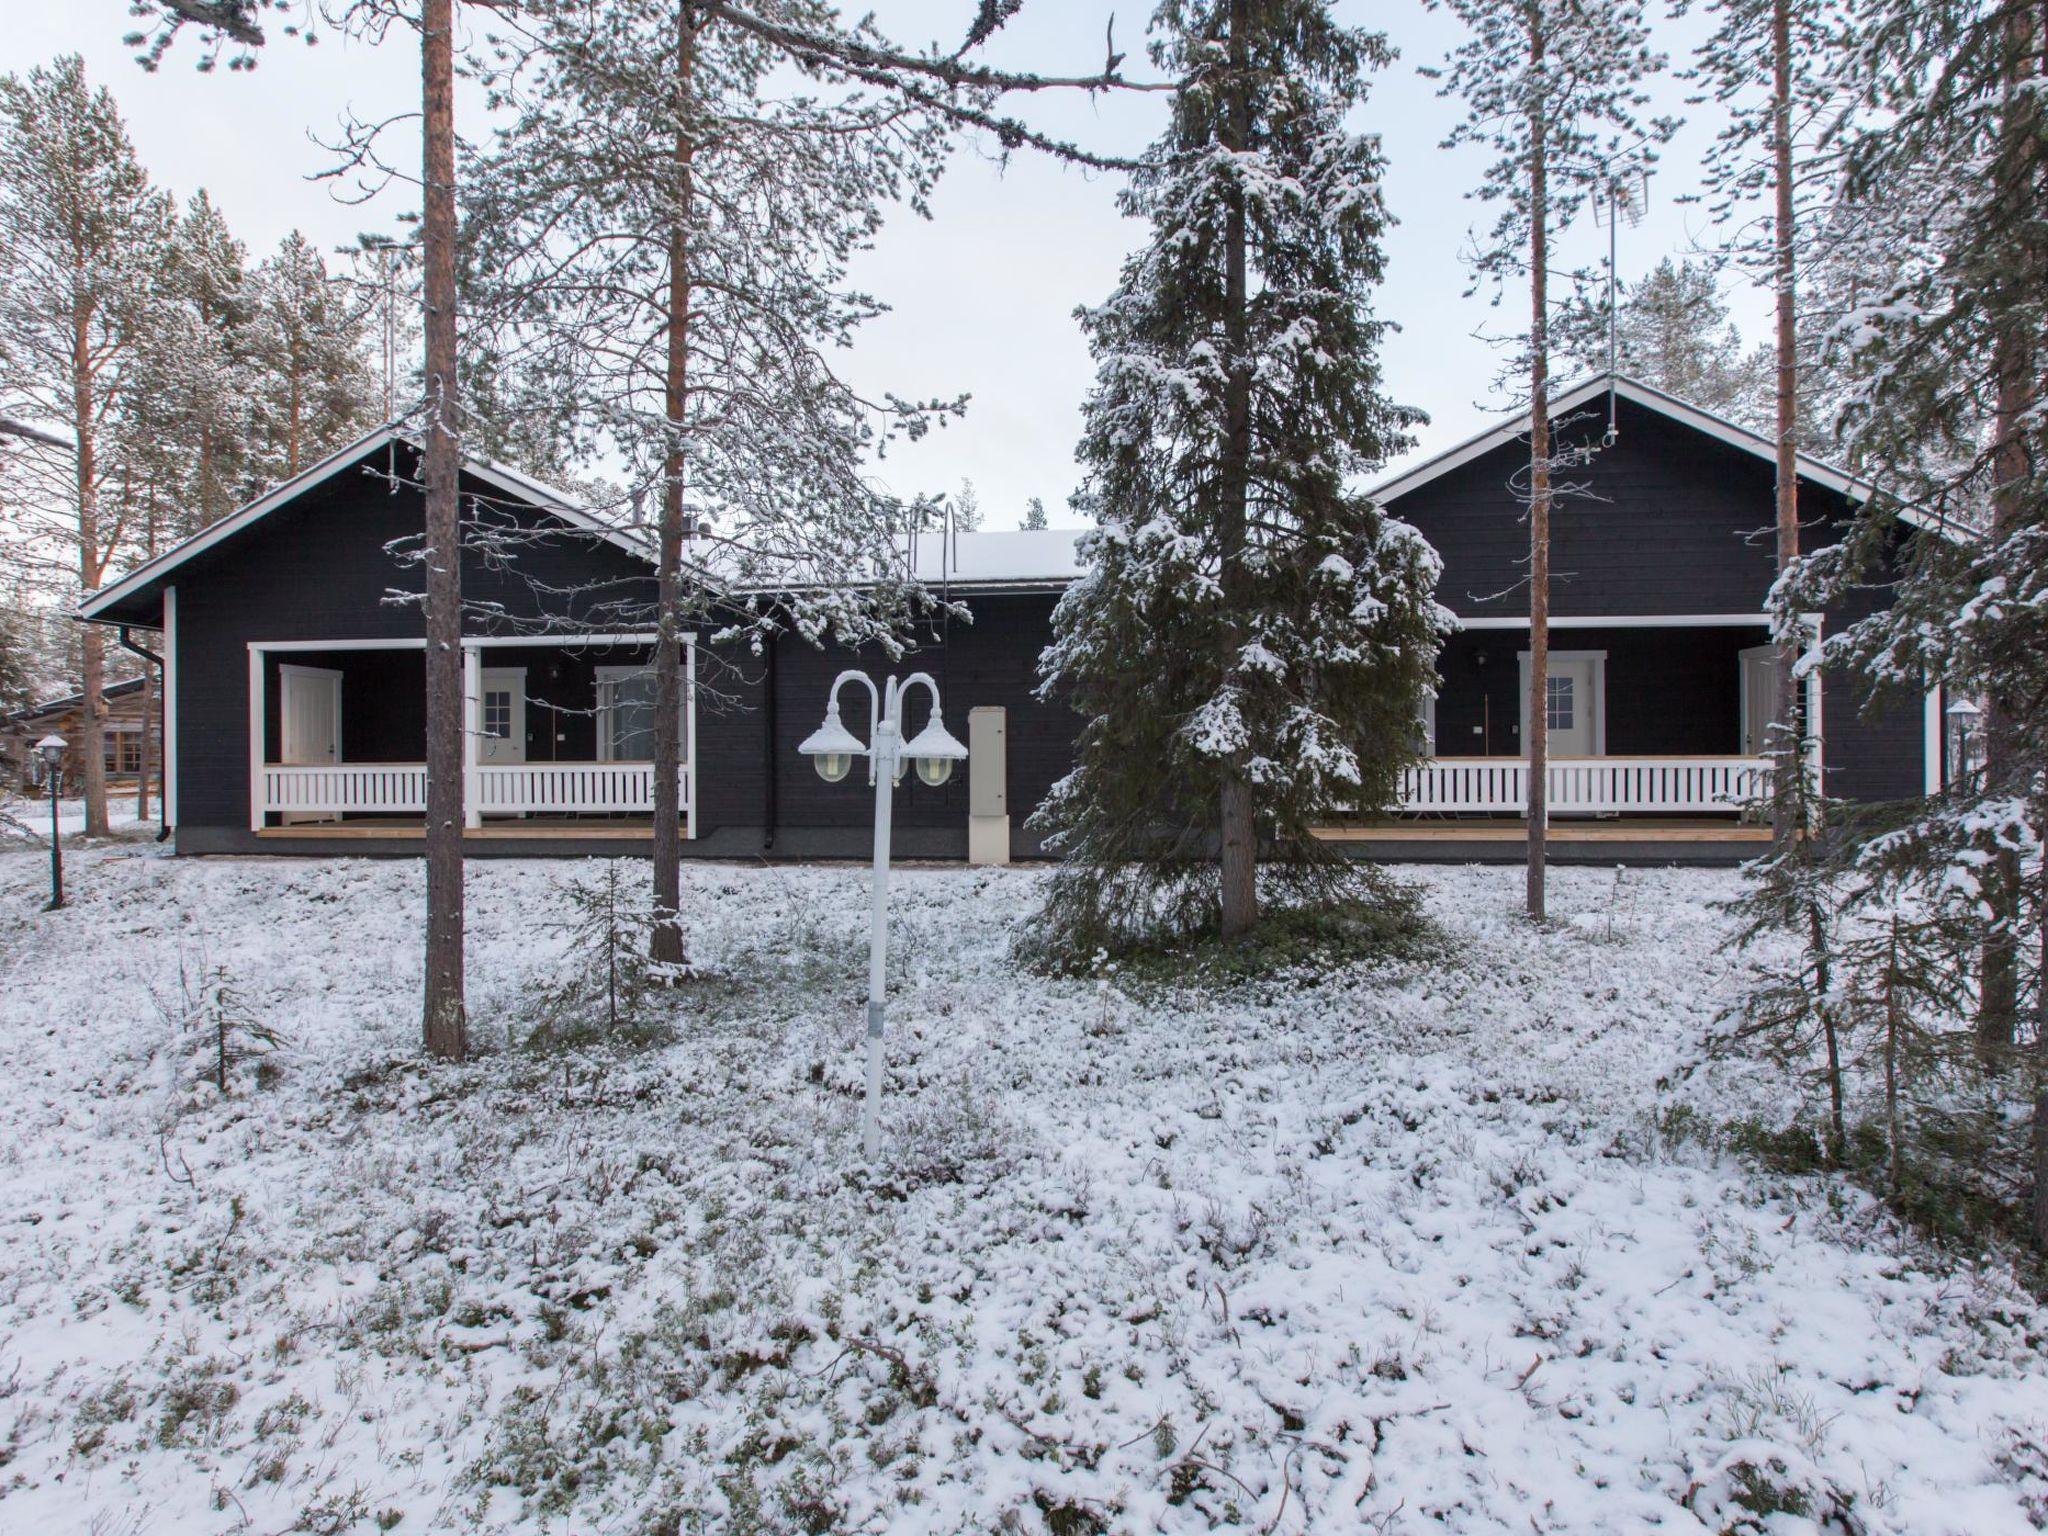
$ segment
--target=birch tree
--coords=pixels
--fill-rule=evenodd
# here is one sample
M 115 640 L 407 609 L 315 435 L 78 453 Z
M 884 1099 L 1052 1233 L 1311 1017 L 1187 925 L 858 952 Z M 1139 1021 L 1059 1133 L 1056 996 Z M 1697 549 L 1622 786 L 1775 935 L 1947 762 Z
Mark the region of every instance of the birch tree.
M 18 410 L 63 430 L 73 451 L 43 450 L 16 459 L 32 482 L 26 504 L 43 509 L 28 557 L 42 563 L 53 546 L 69 550 L 69 597 L 98 590 L 133 532 L 126 507 L 110 499 L 118 457 L 109 452 L 115 425 L 133 403 L 141 357 L 162 300 L 157 287 L 169 255 L 173 215 L 168 199 L 149 182 L 110 93 L 88 86 L 82 60 L 74 55 L 0 80 L 0 360 L 7 394 Z M 108 829 L 104 760 L 106 654 L 103 628 L 87 625 L 80 644 L 86 834 L 103 835 Z
M 1516 280 L 1527 282 L 1527 327 L 1514 333 L 1529 424 L 1530 456 L 1524 495 L 1529 517 L 1530 656 L 1524 751 L 1527 761 L 1527 911 L 1536 922 L 1545 917 L 1546 879 L 1550 527 L 1553 503 L 1550 413 L 1554 240 L 1596 197 L 1603 197 L 1619 165 L 1641 166 L 1676 125 L 1667 119 L 1645 119 L 1646 83 L 1666 62 L 1651 44 L 1642 0 L 1427 0 L 1462 21 L 1467 33 L 1442 68 L 1424 71 L 1465 104 L 1468 114 L 1446 140 L 1445 148 L 1476 146 L 1493 154 L 1473 196 L 1500 209 L 1491 228 L 1475 234 L 1470 256 L 1479 281 L 1492 286 L 1496 303 Z
M 1390 402 L 1381 383 L 1372 296 L 1383 274 L 1380 142 L 1344 126 L 1389 51 L 1382 35 L 1339 26 L 1319 0 L 1169 0 L 1155 18 L 1154 62 L 1179 79 L 1169 130 L 1146 155 L 1121 206 L 1151 228 L 1108 302 L 1081 315 L 1099 368 L 1080 451 L 1087 477 L 1076 501 L 1100 526 L 1083 540 L 1086 574 L 1061 597 L 1041 671 L 1045 694 L 1070 701 L 1084 718 L 1074 771 L 1057 785 L 1033 822 L 1066 858 L 1049 892 L 1047 946 L 1056 961 L 1085 964 L 1094 953 L 1211 932 L 1241 940 L 1260 922 L 1262 844 L 1267 900 L 1325 921 L 1389 895 L 1371 872 L 1314 836 L 1318 822 L 1386 807 L 1418 746 L 1415 724 L 1447 618 L 1432 600 L 1439 562 L 1422 537 L 1355 492 L 1355 482 L 1405 446 L 1417 413 Z

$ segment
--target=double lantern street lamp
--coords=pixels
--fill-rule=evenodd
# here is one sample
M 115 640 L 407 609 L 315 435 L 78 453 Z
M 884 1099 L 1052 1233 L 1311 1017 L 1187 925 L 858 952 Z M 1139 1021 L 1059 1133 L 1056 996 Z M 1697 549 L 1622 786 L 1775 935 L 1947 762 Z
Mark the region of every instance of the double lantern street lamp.
M 37 742 L 34 749 L 42 758 L 50 791 L 51 821 L 51 897 L 44 911 L 56 911 L 64 906 L 61 860 L 59 786 L 61 767 L 68 744 L 61 736 L 52 733 Z
M 830 784 L 845 780 L 856 757 L 868 758 L 868 781 L 875 789 L 875 812 L 867 1032 L 866 1097 L 863 1119 L 864 1158 L 872 1165 L 879 1153 L 878 1107 L 882 1083 L 888 881 L 894 788 L 910 764 L 924 784 L 936 788 L 949 781 L 955 764 L 968 758 L 968 749 L 944 729 L 939 688 L 929 674 L 918 672 L 901 681 L 891 675 L 881 690 L 863 671 L 842 671 L 832 684 L 824 722 L 797 750 L 811 758 L 820 777 Z M 870 730 L 865 744 L 841 722 L 839 692 L 850 681 L 864 686 L 870 694 Z M 929 718 L 923 730 L 906 741 L 903 732 L 905 699 L 919 684 L 931 695 Z

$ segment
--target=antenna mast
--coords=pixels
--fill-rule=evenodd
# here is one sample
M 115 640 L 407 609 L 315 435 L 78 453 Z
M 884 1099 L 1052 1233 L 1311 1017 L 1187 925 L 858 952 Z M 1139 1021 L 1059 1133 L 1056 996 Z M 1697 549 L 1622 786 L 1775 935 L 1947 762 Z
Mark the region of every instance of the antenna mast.
M 1623 218 L 1633 227 L 1641 221 L 1647 202 L 1648 168 L 1639 163 L 1615 173 L 1610 164 L 1602 167 L 1605 181 L 1604 198 L 1610 242 L 1607 266 L 1608 390 L 1609 419 L 1602 446 L 1611 447 L 1619 440 L 1616 375 L 1618 370 L 1618 231 Z M 1597 221 L 1601 204 L 1597 199 L 1594 206 Z

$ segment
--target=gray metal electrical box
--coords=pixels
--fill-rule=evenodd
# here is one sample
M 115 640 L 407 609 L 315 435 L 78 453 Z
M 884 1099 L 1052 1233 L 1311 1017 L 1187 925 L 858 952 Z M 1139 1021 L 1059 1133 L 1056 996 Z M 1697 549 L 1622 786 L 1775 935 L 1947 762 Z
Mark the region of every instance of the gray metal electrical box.
M 984 706 L 971 708 L 968 715 L 969 777 L 969 863 L 978 865 L 1007 864 L 1010 858 L 1010 834 L 1007 795 L 1007 712 L 1002 706 Z

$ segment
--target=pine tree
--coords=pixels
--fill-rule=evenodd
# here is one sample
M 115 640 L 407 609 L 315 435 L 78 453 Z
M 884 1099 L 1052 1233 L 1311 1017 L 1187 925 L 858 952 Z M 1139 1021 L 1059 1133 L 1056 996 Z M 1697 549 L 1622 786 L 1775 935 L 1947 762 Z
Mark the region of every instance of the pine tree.
M 1770 349 L 1749 347 L 1732 321 L 1713 268 L 1704 263 L 1666 258 L 1640 280 L 1624 286 L 1616 316 L 1616 352 L 1619 371 L 1685 401 L 1752 429 L 1766 430 L 1774 413 Z M 1581 307 L 1569 324 L 1574 365 L 1586 371 L 1605 372 L 1609 355 L 1605 305 Z
M 1733 233 L 1728 254 L 1767 275 L 1774 299 L 1775 406 L 1770 433 L 1775 443 L 1775 542 L 1779 576 L 1789 573 L 1800 552 L 1797 455 L 1801 439 L 1800 398 L 1799 275 L 1802 208 L 1827 194 L 1830 126 L 1827 110 L 1840 93 L 1826 66 L 1838 54 L 1843 17 L 1836 0 L 1708 0 L 1717 23 L 1688 72 L 1725 111 L 1725 125 L 1703 168 L 1716 216 Z M 1802 698 L 1793 674 L 1803 644 L 1799 631 L 1779 626 L 1775 719 L 1791 729 Z M 1759 194 L 1768 194 L 1771 212 L 1759 231 L 1750 206 Z M 1793 836 L 1793 828 L 1776 826 L 1779 837 Z
M 1553 499 L 1550 406 L 1553 239 L 1627 165 L 1647 165 L 1652 146 L 1675 129 L 1669 120 L 1642 121 L 1646 79 L 1664 66 L 1651 44 L 1640 0 L 1427 0 L 1459 17 L 1469 33 L 1440 72 L 1445 93 L 1463 98 L 1469 115 L 1450 135 L 1445 147 L 1478 144 L 1496 153 L 1474 196 L 1501 207 L 1492 228 L 1476 240 L 1474 263 L 1478 276 L 1500 293 L 1516 278 L 1528 282 L 1529 326 L 1517 334 L 1529 424 L 1530 652 L 1527 740 L 1527 910 L 1539 922 L 1546 910 L 1549 609 L 1549 533 Z
M 975 531 L 980 529 L 983 523 L 983 516 L 977 493 L 970 479 L 963 479 L 958 493 L 953 500 L 951 522 L 952 527 L 959 531 Z
M 655 959 L 681 963 L 679 779 L 682 633 L 707 599 L 680 559 L 685 530 L 707 521 L 717 530 L 716 561 L 733 587 L 776 585 L 796 596 L 753 622 L 854 639 L 887 631 L 896 599 L 887 585 L 871 599 L 846 586 L 846 570 L 896 570 L 902 536 L 928 518 L 930 508 L 906 509 L 875 487 L 869 457 L 891 433 L 919 433 L 945 405 L 863 399 L 834 369 L 832 356 L 881 305 L 846 285 L 846 267 L 899 199 L 921 210 L 944 153 L 943 125 L 896 99 L 859 94 L 820 59 L 795 60 L 830 88 L 817 96 L 785 93 L 770 82 L 785 53 L 687 0 L 562 1 L 530 8 L 518 74 L 503 77 L 513 118 L 478 171 L 472 209 L 474 303 L 496 323 L 501 386 L 575 417 L 562 428 L 585 457 L 607 449 L 629 466 L 631 497 L 654 504 L 658 555 L 654 821 Z M 830 14 L 800 0 L 761 10 L 793 28 L 825 28 Z
M 252 282 L 254 298 L 247 342 L 256 441 L 254 450 L 261 480 L 271 484 L 288 479 L 365 430 L 375 416 L 378 387 L 367 362 L 367 313 L 350 288 L 330 277 L 323 257 L 300 232 L 292 231 L 257 269 Z
M 1921 851 L 1919 886 L 1974 898 L 1979 1048 L 1993 1066 L 2012 1061 L 2024 1018 L 2034 1026 L 2030 1069 L 2036 1136 L 2032 1221 L 2036 1243 L 2048 1250 L 2048 997 L 2037 973 L 2029 1010 L 2022 958 L 2038 939 L 2039 850 L 2048 836 L 2048 411 L 2042 410 L 2041 363 L 2048 355 L 2048 108 L 2042 87 L 2048 30 L 2037 5 L 2016 0 L 1945 0 L 1913 10 L 1865 0 L 1856 16 L 1863 49 L 1857 78 L 1874 122 L 1851 146 L 1847 174 L 1851 195 L 1875 198 L 1886 184 L 1942 177 L 1938 219 L 1840 325 L 1855 372 L 1842 413 L 1865 471 L 1889 492 L 1865 503 L 1847 539 L 1804 560 L 1780 603 L 1822 605 L 1869 583 L 1889 586 L 1893 602 L 1829 638 L 1828 656 L 1869 688 L 1917 692 L 1938 683 L 1949 698 L 1983 700 L 1985 765 L 1928 802 L 1904 836 Z M 1958 539 L 1904 537 L 1902 510 L 1966 525 Z
M 1075 766 L 1033 820 L 1065 859 L 1049 890 L 1047 951 L 1071 964 L 1104 950 L 1212 931 L 1239 940 L 1258 923 L 1261 899 L 1320 914 L 1386 894 L 1373 871 L 1334 852 L 1312 830 L 1345 810 L 1365 816 L 1388 807 L 1417 748 L 1414 725 L 1448 619 L 1431 599 L 1439 562 L 1420 535 L 1350 490 L 1354 480 L 1406 446 L 1417 414 L 1387 401 L 1376 362 L 1383 328 L 1370 303 L 1383 271 L 1380 143 L 1343 125 L 1388 51 L 1381 35 L 1337 26 L 1320 0 L 1170 0 L 1155 21 L 1154 61 L 1181 79 L 1167 134 L 1153 146 L 1121 203 L 1152 227 L 1107 303 L 1082 314 L 1099 373 L 1085 410 L 1083 506 L 1101 526 L 1082 541 L 1087 572 L 1060 600 L 1041 670 L 1046 694 L 1068 700 L 1083 717 Z
M 184 434 L 191 457 L 190 482 L 177 535 L 195 532 L 222 520 L 251 494 L 249 329 L 253 303 L 243 244 L 233 236 L 221 212 L 203 189 L 191 197 L 180 220 L 174 244 L 176 285 L 190 317 L 181 346 L 186 376 L 183 404 L 188 418 Z
M 1048 516 L 1041 498 L 1035 496 L 1028 499 L 1026 513 L 1019 525 L 1021 529 L 1028 531 L 1045 530 L 1048 526 Z
M 124 507 L 108 502 L 117 457 L 108 451 L 111 428 L 131 405 L 138 362 L 163 302 L 159 281 L 168 259 L 173 211 L 138 161 L 112 96 L 89 88 L 81 59 L 74 55 L 0 81 L 0 360 L 7 392 L 42 420 L 61 424 L 75 447 L 69 456 L 54 450 L 16 459 L 41 481 L 39 504 L 63 507 L 62 517 L 45 530 L 54 546 L 68 550 L 74 593 L 95 591 L 118 564 L 132 533 Z M 103 751 L 106 665 L 104 630 L 91 624 L 81 636 L 85 831 L 100 836 L 108 831 Z

